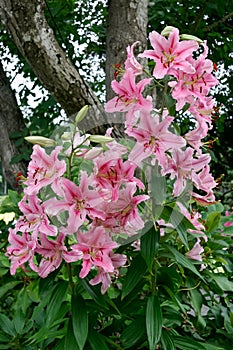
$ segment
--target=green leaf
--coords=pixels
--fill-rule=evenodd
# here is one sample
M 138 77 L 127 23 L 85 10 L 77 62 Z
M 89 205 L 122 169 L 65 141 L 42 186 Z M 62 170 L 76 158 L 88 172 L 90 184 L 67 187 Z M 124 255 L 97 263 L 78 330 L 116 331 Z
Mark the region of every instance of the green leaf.
M 131 324 L 125 327 L 122 333 L 121 338 L 123 344 L 125 349 L 132 347 L 134 347 L 141 339 L 141 342 L 144 337 L 145 339 L 146 332 L 145 321 L 144 317 L 140 317 L 134 320 L 133 320 Z
M 64 350 L 80 350 L 80 349 L 76 341 L 76 339 L 73 332 L 72 320 L 70 317 L 69 321 L 67 331 L 64 342 Z
M 0 287 L 0 298 L 2 298 L 4 294 L 11 290 L 12 289 L 19 284 L 23 282 L 21 281 L 11 281 L 13 282 L 9 282 Z
M 16 332 L 12 321 L 5 315 L 4 314 L 0 314 L 0 328 L 6 333 L 14 337 L 15 335 L 16 337 Z
M 203 304 L 203 298 L 200 292 L 195 288 L 195 285 L 194 280 L 192 283 L 188 281 L 187 282 L 187 286 L 190 287 L 189 291 L 191 298 L 191 303 L 198 317 L 198 323 L 202 326 L 200 327 L 205 328 L 206 326 L 206 322 L 203 316 L 202 315 L 201 309 Z
M 88 335 L 88 341 L 90 345 L 92 350 L 109 350 L 109 349 L 106 343 L 105 338 L 103 335 L 93 330 L 94 331 L 90 331 Z
M 203 280 L 205 280 L 204 279 L 198 271 L 190 259 L 189 259 L 179 252 L 173 247 L 171 246 L 167 246 L 169 250 L 170 250 L 174 257 L 176 262 L 186 268 L 193 272 L 196 275 Z
M 176 347 L 181 350 L 205 350 L 205 348 L 203 344 L 199 342 L 193 340 L 187 337 L 178 336 L 174 336 L 174 342 Z
M 56 316 L 60 309 L 62 303 L 65 298 L 66 298 L 68 286 L 68 282 L 64 281 L 61 281 L 57 283 L 52 294 L 52 296 L 48 304 L 46 311 L 46 317 L 45 322 L 47 326 L 48 327 L 56 318 Z
M 126 274 L 122 287 L 122 299 L 125 297 L 133 290 L 143 277 L 147 270 L 147 266 L 145 262 L 145 261 L 139 253 L 133 260 Z
M 154 350 L 156 346 L 160 339 L 162 332 L 162 314 L 160 305 L 159 300 L 157 296 L 150 296 L 147 302 L 146 313 L 146 327 L 148 340 L 149 344 L 149 348 L 150 350 Z
M 211 277 L 216 283 L 221 290 L 226 291 L 233 292 L 233 282 L 228 280 L 228 278 L 224 276 L 216 274 L 209 274 Z
M 176 292 L 180 287 L 183 283 L 182 278 L 178 272 L 177 271 L 175 267 L 171 267 L 163 266 L 158 269 L 157 278 L 157 285 L 166 286 L 170 288 L 173 292 Z
M 0 344 L 0 349 L 10 349 L 11 350 L 12 349 L 11 344 L 6 345 Z
M 7 337 L 5 333 L 0 333 L 0 342 L 3 343 L 9 343 L 10 342 L 10 338 Z
M 107 305 L 105 297 L 101 294 L 97 286 L 90 286 L 86 279 L 81 279 L 80 278 L 79 283 L 86 291 L 92 298 L 96 303 L 104 308 L 107 308 Z
M 187 229 L 194 229 L 194 227 L 191 223 L 186 217 L 173 207 L 167 206 L 165 206 L 162 213 L 161 214 L 161 218 L 170 223 L 174 228 L 177 232 L 184 245 L 188 248 L 189 247 L 188 243 L 187 234 Z
M 171 299 L 178 307 L 182 312 L 183 313 L 184 313 L 185 315 L 186 311 L 184 308 L 182 304 L 178 299 L 176 295 L 165 285 L 161 286 L 166 290 L 167 294 L 169 295 Z
M 176 350 L 176 348 L 172 338 L 168 330 L 163 329 L 162 332 L 161 338 L 161 342 L 163 347 L 163 350 Z
M 141 254 L 146 262 L 149 271 L 151 272 L 152 264 L 156 254 L 157 254 L 159 245 L 159 231 L 155 230 L 155 229 L 154 225 L 146 234 L 141 237 L 141 244 L 140 246 L 141 250 Z
M 64 350 L 64 346 L 65 338 L 64 338 L 56 344 L 53 348 L 53 350 Z
M 86 308 L 85 302 L 81 295 L 73 295 L 72 298 L 71 304 L 72 320 L 73 330 L 75 338 L 79 346 L 79 349 L 82 350 L 84 347 L 87 338 L 88 332 L 88 314 Z
M 206 224 L 205 222 L 206 232 L 209 233 L 215 230 L 218 226 L 220 221 L 221 215 L 221 213 L 219 212 L 211 212 L 207 217 Z
M 21 309 L 18 308 L 16 311 L 16 314 L 13 320 L 13 322 L 15 329 L 17 333 L 18 334 L 22 334 L 23 332 L 23 330 L 25 323 L 26 320 L 24 315 Z
M 224 348 L 214 345 L 206 343 L 204 344 L 203 345 L 205 349 L 206 350 L 226 350 Z

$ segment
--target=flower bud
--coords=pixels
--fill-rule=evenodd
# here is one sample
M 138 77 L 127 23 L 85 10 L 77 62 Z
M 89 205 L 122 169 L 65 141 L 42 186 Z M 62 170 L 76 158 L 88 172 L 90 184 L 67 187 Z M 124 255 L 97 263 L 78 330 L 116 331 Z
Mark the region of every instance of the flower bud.
M 27 142 L 34 144 L 37 144 L 43 147 L 51 147 L 55 146 L 56 142 L 52 139 L 41 136 L 29 136 L 24 138 Z
M 94 147 L 88 151 L 84 154 L 84 159 L 91 160 L 95 159 L 98 155 L 99 157 L 99 154 L 101 154 L 103 150 L 102 147 Z
M 162 30 L 161 35 L 164 36 L 169 36 L 170 34 L 173 30 L 174 29 L 176 28 L 172 26 L 167 26 Z
M 106 143 L 114 141 L 114 138 L 108 136 L 96 135 L 90 135 L 89 138 L 90 141 L 96 143 Z
M 86 105 L 85 106 L 81 108 L 81 109 L 78 113 L 75 119 L 75 123 L 77 124 L 82 121 L 85 117 L 88 111 L 89 107 L 90 106 Z
M 203 42 L 204 41 L 199 38 L 195 36 L 187 34 L 181 34 L 180 37 L 181 40 L 193 40 L 200 44 L 203 43 Z
M 64 141 L 70 141 L 72 138 L 72 133 L 70 132 L 65 132 L 61 135 L 61 139 Z

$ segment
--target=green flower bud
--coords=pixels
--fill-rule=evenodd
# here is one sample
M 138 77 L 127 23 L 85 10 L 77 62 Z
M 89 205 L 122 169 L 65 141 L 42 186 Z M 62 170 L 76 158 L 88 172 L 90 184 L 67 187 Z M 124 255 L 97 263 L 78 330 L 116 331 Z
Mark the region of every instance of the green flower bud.
M 90 141 L 96 143 L 106 143 L 114 141 L 114 138 L 106 136 L 98 135 L 90 135 L 89 138 Z
M 89 107 L 90 106 L 86 105 L 85 106 L 81 108 L 81 109 L 78 113 L 75 119 L 75 123 L 77 124 L 82 121 L 85 117 L 88 111 Z
M 180 37 L 181 40 L 193 40 L 200 44 L 200 43 L 204 43 L 202 42 L 204 41 L 199 38 L 195 36 L 187 34 L 181 34 Z
M 37 144 L 43 147 L 51 147 L 55 146 L 56 143 L 55 142 L 53 139 L 51 139 L 41 136 L 30 136 L 23 138 L 28 142 L 33 144 Z
M 161 35 L 164 36 L 169 36 L 173 29 L 175 29 L 175 27 L 171 26 L 167 26 L 162 30 Z

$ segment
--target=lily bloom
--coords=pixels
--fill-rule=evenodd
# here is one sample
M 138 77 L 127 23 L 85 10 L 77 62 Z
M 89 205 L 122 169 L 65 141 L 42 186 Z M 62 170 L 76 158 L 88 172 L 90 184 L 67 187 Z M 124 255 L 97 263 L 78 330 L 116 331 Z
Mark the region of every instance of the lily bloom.
M 118 95 L 106 103 L 105 108 L 106 112 L 128 112 L 127 115 L 128 119 L 130 119 L 135 111 L 141 110 L 145 110 L 152 111 L 152 99 L 150 95 L 147 99 L 143 97 L 142 92 L 145 86 L 149 84 L 152 78 L 147 78 L 140 80 L 137 84 L 135 81 L 135 75 L 133 69 L 129 68 L 125 73 L 122 78 L 120 82 L 114 80 L 111 85 L 113 90 Z
M 178 136 L 168 130 L 168 129 L 174 118 L 169 116 L 165 116 L 161 123 L 158 115 L 152 116 L 148 112 L 144 112 L 141 116 L 140 122 L 138 126 L 126 129 L 126 132 L 129 136 L 134 137 L 137 141 L 129 156 L 129 160 L 137 164 L 139 164 L 144 159 L 152 155 L 154 155 L 158 160 L 160 165 L 164 164 L 166 160 L 165 152 L 170 149 L 176 149 L 181 148 L 186 145 L 185 139 L 180 136 Z
M 47 235 L 41 234 L 40 237 L 40 244 L 39 242 L 36 249 L 36 253 L 41 255 L 42 257 L 38 267 L 38 275 L 43 278 L 47 277 L 47 276 L 61 265 L 63 259 L 68 263 L 77 261 L 81 259 L 83 255 L 81 251 L 68 251 L 66 246 L 64 245 L 65 233 L 60 233 L 56 240 L 48 239 Z
M 198 49 L 198 45 L 196 41 L 190 40 L 179 41 L 179 30 L 176 28 L 174 28 L 167 39 L 156 31 L 152 31 L 149 35 L 149 39 L 152 46 L 154 50 L 146 50 L 138 57 L 143 57 L 150 58 L 155 61 L 156 64 L 154 69 L 153 74 L 155 78 L 160 79 L 167 75 L 176 75 L 176 71 L 180 70 L 187 73 L 194 73 L 195 71 L 191 63 L 186 60 L 192 53 Z
M 191 259 L 195 260 L 202 261 L 202 257 L 201 255 L 204 251 L 203 247 L 200 244 L 200 239 L 197 239 L 197 241 L 191 250 L 185 254 L 185 255 Z
M 95 266 L 101 268 L 104 272 L 108 273 L 110 272 L 114 272 L 114 266 L 110 254 L 114 248 L 118 247 L 117 243 L 112 241 L 108 235 L 103 227 L 99 226 L 100 227 L 93 227 L 87 232 L 83 234 L 80 230 L 78 233 L 78 244 L 72 245 L 72 250 L 82 252 L 83 256 L 82 268 L 79 275 L 81 279 L 82 278 L 86 277 L 92 267 Z
M 33 152 L 31 156 L 31 160 L 28 166 L 28 176 L 25 182 L 26 186 L 23 193 L 30 195 L 38 193 L 41 188 L 46 186 L 50 184 L 55 187 L 59 178 L 65 173 L 66 169 L 66 164 L 64 160 L 59 160 L 58 155 L 62 148 L 62 147 L 58 146 L 52 151 L 50 155 L 47 154 L 44 148 L 43 148 L 38 145 L 33 145 Z
M 127 58 L 125 62 L 125 66 L 126 70 L 130 68 L 132 68 L 135 75 L 138 75 L 143 73 L 143 67 L 136 59 L 134 55 L 134 47 L 140 42 L 136 41 L 133 45 L 127 47 Z
M 49 215 L 57 215 L 63 212 L 67 211 L 69 215 L 67 222 L 67 227 L 62 229 L 64 233 L 71 234 L 77 232 L 78 228 L 85 222 L 87 215 L 93 218 L 97 217 L 98 218 L 105 219 L 105 215 L 102 211 L 98 210 L 98 206 L 103 200 L 96 190 L 90 190 L 88 186 L 88 176 L 85 171 L 81 172 L 80 182 L 79 187 L 73 182 L 68 179 L 62 178 L 60 190 L 56 192 L 61 198 L 61 199 L 52 198 L 44 202 L 45 208 Z
M 37 268 L 33 261 L 35 250 L 37 245 L 37 241 L 35 237 L 31 235 L 27 232 L 23 232 L 22 235 L 17 234 L 17 229 L 11 229 L 10 227 L 9 232 L 8 240 L 10 244 L 7 248 L 6 256 L 11 260 L 10 272 L 13 276 L 15 274 L 18 267 L 25 268 L 24 263 L 28 262 L 31 269 L 37 272 Z
M 110 273 L 105 271 L 102 267 L 98 268 L 98 272 L 97 276 L 90 280 L 89 282 L 91 285 L 95 285 L 101 283 L 102 283 L 101 289 L 101 293 L 104 294 L 110 286 L 111 284 L 111 277 L 112 275 L 116 277 L 117 277 L 118 273 L 118 268 L 122 266 L 126 263 L 127 259 L 127 258 L 125 255 L 121 254 L 115 254 L 112 252 L 110 252 L 110 256 L 114 267 L 114 272 Z
M 94 174 L 93 179 L 96 184 L 97 188 L 99 188 L 110 193 L 110 198 L 114 201 L 118 199 L 118 192 L 122 184 L 128 182 L 135 182 L 139 188 L 144 189 L 144 185 L 138 178 L 134 177 L 134 173 L 136 166 L 127 160 L 124 163 L 121 158 L 115 159 L 112 156 L 111 152 L 109 152 L 97 158 L 94 163 Z
M 193 158 L 194 150 L 190 146 L 184 151 L 178 149 L 174 150 L 172 154 L 172 158 L 170 158 L 168 164 L 167 169 L 162 170 L 163 175 L 167 174 L 171 174 L 171 179 L 176 178 L 174 185 L 173 195 L 176 197 L 180 195 L 186 187 L 187 179 L 191 180 L 191 181 L 195 180 L 195 173 L 199 171 L 208 164 L 210 160 L 210 156 L 207 154 L 202 154 L 197 158 Z
M 57 235 L 57 227 L 50 224 L 48 217 L 45 212 L 45 208 L 44 204 L 41 204 L 41 200 L 35 195 L 29 196 L 24 196 L 22 200 L 20 201 L 18 205 L 24 216 L 18 221 L 16 226 L 21 232 L 26 231 L 33 232 L 33 234 L 37 234 L 38 232 L 46 234 L 46 235 L 55 236 Z

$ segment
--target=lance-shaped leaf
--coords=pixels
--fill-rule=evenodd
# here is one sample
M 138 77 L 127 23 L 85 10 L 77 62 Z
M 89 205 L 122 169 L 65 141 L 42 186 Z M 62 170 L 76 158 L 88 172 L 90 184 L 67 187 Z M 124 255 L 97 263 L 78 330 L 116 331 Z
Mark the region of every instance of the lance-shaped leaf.
M 160 339 L 162 332 L 162 314 L 159 300 L 157 296 L 150 296 L 147 302 L 146 313 L 146 327 L 148 340 L 149 344 L 149 348 L 150 350 L 154 350 Z
M 150 230 L 144 235 L 141 238 L 141 244 L 140 246 L 141 250 L 141 254 L 146 262 L 149 271 L 151 272 L 152 264 L 155 257 L 158 251 L 159 243 L 159 231 L 155 230 L 155 228 L 153 225 Z
M 174 342 L 176 346 L 177 349 L 186 350 L 205 350 L 204 344 L 203 344 L 200 342 L 198 342 L 187 337 L 179 336 L 174 336 Z
M 79 346 L 79 349 L 82 350 L 84 347 L 87 338 L 88 332 L 88 314 L 86 308 L 85 302 L 81 295 L 74 295 L 72 298 L 71 304 L 72 320 L 72 324 L 73 328 L 74 336 Z
M 196 275 L 203 280 L 205 280 L 204 279 L 198 271 L 194 265 L 192 261 L 185 256 L 179 252 L 173 247 L 171 246 L 167 246 L 168 248 L 171 252 L 175 259 L 177 263 L 190 270 Z
M 58 283 L 57 284 L 54 289 L 53 294 L 48 304 L 48 306 L 46 312 L 46 317 L 45 322 L 48 328 L 56 318 L 57 313 L 61 310 L 60 309 L 62 303 L 66 297 L 68 287 L 68 283 L 66 281 L 62 281 Z
M 106 343 L 105 338 L 103 335 L 93 330 L 94 331 L 90 331 L 88 335 L 88 341 L 90 345 L 92 350 L 109 350 L 109 349 Z
M 128 295 L 137 285 L 140 282 L 147 270 L 147 266 L 144 259 L 143 259 L 141 255 L 137 255 L 133 260 L 129 268 L 128 269 L 127 273 L 123 282 L 122 291 L 122 299 Z
M 176 348 L 171 335 L 170 335 L 168 330 L 165 330 L 163 329 L 161 337 L 161 342 L 164 350 L 176 350 Z
M 72 321 L 72 319 L 69 319 L 69 321 L 67 331 L 64 342 L 64 350 L 80 350 L 80 349 L 76 341 L 76 339 L 73 332 Z

